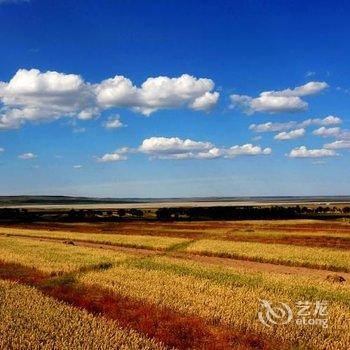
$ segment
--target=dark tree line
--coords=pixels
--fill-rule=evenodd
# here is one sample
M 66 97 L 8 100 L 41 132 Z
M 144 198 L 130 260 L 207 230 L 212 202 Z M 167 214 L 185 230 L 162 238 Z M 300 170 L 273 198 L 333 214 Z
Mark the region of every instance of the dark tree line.
M 36 220 L 38 216 L 34 213 L 28 212 L 29 211 L 25 209 L 11 208 L 3 208 L 1 209 L 0 210 L 0 221 L 31 221 Z
M 129 218 L 137 218 L 139 219 L 143 217 L 144 213 L 141 209 L 130 208 L 132 209 L 119 209 L 115 211 L 109 210 L 104 211 L 102 210 L 89 210 L 91 209 L 75 210 L 73 209 L 68 212 L 68 219 L 71 220 L 100 220 L 113 220 L 120 219 L 128 217 Z
M 156 210 L 155 215 L 157 220 L 246 220 L 251 219 L 255 220 L 270 219 L 282 219 L 315 218 L 324 219 L 338 217 L 349 217 L 350 211 L 350 207 L 332 207 L 326 206 L 310 207 L 295 205 L 297 206 L 279 206 L 240 206 L 234 207 L 230 206 L 204 207 L 174 208 L 160 208 Z M 151 220 L 150 210 L 143 210 L 135 208 L 127 209 L 107 210 L 87 209 L 63 211 L 29 211 L 25 209 L 7 208 L 2 208 L 0 211 L 0 222 L 21 222 L 36 221 L 99 222 L 146 219 Z
M 175 220 L 179 219 L 198 220 L 233 220 L 256 219 L 295 219 L 293 218 L 327 217 L 337 215 L 345 215 L 350 213 L 350 207 L 341 208 L 333 207 L 334 208 L 320 206 L 316 208 L 300 207 L 298 204 L 297 206 L 287 207 L 282 206 L 260 207 L 249 206 L 233 207 L 232 206 L 228 207 L 202 207 L 180 208 L 161 208 L 157 210 L 156 215 L 158 220 Z

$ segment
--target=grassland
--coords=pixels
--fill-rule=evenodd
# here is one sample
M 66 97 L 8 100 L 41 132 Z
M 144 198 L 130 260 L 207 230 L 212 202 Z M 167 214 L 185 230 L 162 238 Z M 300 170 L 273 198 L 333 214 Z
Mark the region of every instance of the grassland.
M 281 236 L 291 236 L 337 238 L 349 237 L 349 224 L 340 222 L 333 224 L 312 221 L 294 222 L 272 222 L 247 222 L 231 223 L 223 222 L 199 223 L 159 223 L 158 230 L 154 225 L 137 223 L 116 224 L 83 226 L 69 227 L 64 231 L 61 226 L 51 231 L 46 228 L 0 228 L 0 345 L 4 344 L 9 348 L 25 348 L 29 341 L 39 348 L 42 343 L 48 348 L 54 344 L 59 348 L 110 348 L 110 341 L 114 340 L 118 348 L 135 349 L 170 347 L 181 349 L 290 349 L 297 348 L 343 350 L 350 348 L 350 273 L 350 249 L 336 245 L 327 248 L 310 245 L 271 243 L 271 230 Z M 257 316 L 261 298 L 276 305 L 282 302 L 291 306 L 295 316 L 297 301 L 307 301 L 313 305 L 321 301 L 327 301 L 327 328 L 320 325 L 300 325 L 293 321 L 268 327 L 261 323 Z M 227 235 L 251 235 L 251 230 L 259 231 L 261 242 L 227 240 Z M 77 334 L 66 340 L 72 327 L 77 328 Z M 63 244 L 64 240 L 73 240 L 77 245 Z M 337 280 L 340 274 L 346 281 Z M 90 335 L 86 335 L 87 329 L 91 329 Z M 45 317 L 36 319 L 41 313 Z M 116 330 L 112 338 L 111 329 Z M 31 334 L 25 339 L 24 333 Z M 56 322 L 57 330 L 52 327 Z

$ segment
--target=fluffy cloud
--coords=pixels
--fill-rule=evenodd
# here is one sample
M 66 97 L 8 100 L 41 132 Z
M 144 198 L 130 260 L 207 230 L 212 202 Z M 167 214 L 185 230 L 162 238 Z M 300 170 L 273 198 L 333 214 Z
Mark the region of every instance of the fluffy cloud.
M 304 101 L 301 97 L 312 95 L 320 92 L 327 88 L 328 84 L 324 82 L 316 82 L 312 81 L 304 85 L 291 89 L 287 89 L 279 91 L 266 91 L 261 93 L 258 97 L 254 98 L 250 96 L 234 94 L 230 96 L 231 102 L 233 107 L 240 106 L 246 114 L 253 114 L 257 112 L 278 113 L 286 112 L 288 113 L 305 111 L 308 107 L 308 103 Z
M 326 126 L 331 125 L 335 125 L 340 124 L 342 123 L 342 119 L 338 117 L 330 115 L 331 116 L 328 116 L 323 119 L 315 118 L 317 119 L 309 119 L 303 122 L 309 122 L 310 124 Z
M 101 157 L 97 157 L 97 161 L 102 163 L 115 162 L 120 161 L 128 159 L 127 158 L 126 154 L 132 151 L 129 148 L 125 147 L 118 149 L 115 151 L 111 153 L 107 153 L 105 154 Z
M 223 150 L 222 150 L 218 148 L 214 147 L 206 151 L 199 152 L 196 154 L 195 154 L 194 158 L 201 159 L 215 159 L 221 157 L 223 154 Z
M 168 138 L 164 137 L 150 137 L 152 138 L 145 139 L 137 149 L 133 149 L 125 147 L 112 153 L 108 153 L 96 160 L 100 162 L 111 162 L 126 159 L 125 154 L 130 153 L 140 153 L 149 155 L 151 159 L 173 159 L 177 160 L 188 159 L 201 159 L 206 160 L 220 158 L 232 158 L 245 155 L 255 156 L 260 155 L 268 155 L 272 152 L 271 148 L 263 148 L 249 144 L 233 146 L 229 148 L 221 148 L 215 147 L 211 142 L 194 141 L 190 139 L 186 139 L 184 140 L 177 137 L 172 137 Z
M 259 146 L 255 146 L 251 144 L 245 144 L 241 146 L 238 145 L 234 146 L 226 150 L 224 150 L 224 153 L 226 157 L 230 158 L 242 155 L 250 155 L 254 156 L 259 155 L 268 155 L 272 152 L 271 148 L 262 148 Z
M 66 74 L 48 71 L 43 73 L 35 69 L 30 70 L 20 69 L 8 83 L 0 82 L 0 100 L 3 105 L 0 111 L 0 128 L 4 129 L 17 128 L 27 121 L 55 120 L 63 116 L 69 116 L 81 119 L 89 119 L 97 115 L 99 112 L 94 102 L 94 96 L 93 91 L 90 85 L 84 82 L 80 76 L 72 74 Z
M 29 153 L 24 153 L 18 156 L 19 159 L 26 160 L 32 160 L 38 157 L 36 156 L 38 155 L 36 155 L 31 152 L 27 152 Z
M 257 112 L 278 113 L 289 113 L 305 111 L 308 106 L 307 102 L 303 101 L 301 98 L 293 96 L 277 96 L 271 95 L 267 92 L 262 92 L 258 98 L 253 98 L 249 96 L 241 95 L 231 95 L 231 101 L 233 106 L 241 106 L 244 110 L 246 114 L 253 114 Z
M 123 127 L 124 125 L 120 120 L 120 116 L 118 115 L 110 117 L 109 117 L 107 121 L 103 123 L 103 126 L 108 129 L 114 129 Z
M 187 107 L 196 110 L 207 110 L 213 107 L 217 102 L 219 95 L 217 92 L 211 92 L 214 88 L 214 83 L 211 79 L 201 78 L 198 79 L 187 74 L 184 74 L 177 78 L 171 78 L 164 76 L 149 78 L 139 87 L 135 86 L 130 80 L 122 76 L 117 76 L 103 81 L 96 86 L 97 100 L 100 105 L 106 108 L 111 107 L 129 107 L 147 116 L 160 109 Z
M 301 122 L 292 121 L 286 122 L 270 122 L 259 124 L 250 124 L 249 129 L 255 132 L 261 133 L 268 132 L 276 132 L 288 130 L 292 129 L 303 128 L 313 125 L 326 126 L 342 124 L 342 119 L 338 117 L 332 116 L 328 116 L 322 119 L 320 118 L 308 119 Z
M 313 135 L 324 137 L 336 137 L 340 135 L 341 133 L 341 129 L 338 127 L 329 128 L 323 127 L 321 127 L 313 131 Z
M 325 143 L 324 148 L 329 149 L 334 149 L 332 150 L 341 149 L 345 149 L 350 148 L 350 141 L 344 140 L 338 140 L 331 143 L 326 144 Z
M 277 96 L 285 96 L 289 97 L 290 96 L 301 97 L 315 94 L 320 92 L 328 87 L 328 84 L 325 82 L 317 82 L 314 81 L 307 83 L 304 85 L 297 87 L 293 89 L 288 89 L 290 88 L 280 91 L 275 91 L 267 92 L 272 95 Z
M 160 109 L 177 108 L 189 108 L 195 110 L 209 110 L 218 102 L 219 94 L 214 90 L 214 82 L 210 79 L 198 78 L 185 74 L 176 78 L 171 78 L 163 76 L 148 79 L 139 87 L 135 86 L 130 80 L 122 76 L 116 76 L 96 84 L 86 83 L 80 75 L 60 73 L 53 71 L 41 72 L 36 69 L 19 69 L 9 82 L 0 82 L 0 129 L 11 129 L 18 128 L 27 121 L 55 120 L 62 117 L 72 117 L 85 120 L 97 117 L 103 110 L 114 107 L 126 107 L 147 116 Z
M 205 92 L 205 94 L 195 99 L 190 105 L 191 108 L 195 110 L 209 110 L 215 106 L 219 98 L 219 94 L 218 92 L 214 92 L 210 93 L 211 92 Z
M 255 132 L 261 133 L 268 132 L 277 132 L 294 128 L 297 124 L 296 122 L 292 121 L 283 123 L 275 122 L 270 122 L 259 124 L 250 124 L 249 129 Z
M 289 140 L 299 138 L 305 135 L 305 129 L 302 128 L 298 129 L 292 130 L 288 132 L 281 132 L 276 135 L 275 135 L 274 139 L 277 140 Z
M 338 127 L 329 128 L 323 127 L 321 127 L 313 131 L 313 134 L 317 136 L 326 137 L 334 137 L 338 139 L 339 140 L 350 140 L 350 131 L 348 130 L 342 129 Z
M 322 148 L 324 149 L 308 149 L 304 146 L 300 146 L 302 147 L 292 149 L 290 153 L 289 152 L 289 157 L 294 158 L 319 158 L 326 157 L 335 156 L 337 155 L 335 151 L 333 150 Z
M 254 146 L 251 144 L 246 144 L 241 146 L 237 145 L 230 148 L 218 148 L 209 142 L 194 141 L 189 139 L 183 140 L 176 137 L 169 138 L 161 137 L 154 137 L 147 139 L 145 139 L 139 148 L 139 152 L 149 154 L 153 157 L 161 159 L 213 159 L 222 157 L 225 158 L 231 158 L 242 155 L 266 155 L 271 153 L 271 149 L 267 148 L 263 149 L 259 146 Z
M 179 154 L 184 153 L 205 151 L 214 148 L 212 144 L 208 142 L 201 142 L 193 141 L 189 139 L 183 140 L 179 138 L 175 137 L 168 138 L 164 137 L 153 137 L 144 140 L 138 150 L 143 153 L 160 155 L 161 154 Z
M 73 169 L 79 170 L 77 169 L 81 169 L 84 167 L 81 165 L 75 165 L 74 164 Z
M 116 152 L 112 153 L 108 153 L 104 155 L 100 158 L 98 158 L 98 161 L 101 162 L 114 162 L 124 160 L 128 159 L 127 158 L 127 157 L 118 153 L 119 152 Z

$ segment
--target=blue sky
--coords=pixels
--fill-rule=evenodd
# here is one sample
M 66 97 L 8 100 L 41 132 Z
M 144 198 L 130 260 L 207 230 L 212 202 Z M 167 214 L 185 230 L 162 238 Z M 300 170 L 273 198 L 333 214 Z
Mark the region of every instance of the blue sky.
M 0 0 L 0 194 L 54 194 L 123 197 L 257 196 L 262 195 L 350 195 L 349 166 L 350 137 L 349 24 L 350 5 L 342 1 L 153 1 L 49 1 L 42 0 L 20 1 Z

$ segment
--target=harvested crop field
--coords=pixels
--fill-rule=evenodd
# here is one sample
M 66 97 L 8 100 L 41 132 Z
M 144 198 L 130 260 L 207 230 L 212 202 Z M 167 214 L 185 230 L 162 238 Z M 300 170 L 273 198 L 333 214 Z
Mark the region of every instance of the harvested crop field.
M 219 221 L 189 222 L 163 222 L 143 221 L 104 223 L 51 223 L 39 223 L 35 224 L 35 231 L 31 234 L 42 235 L 47 235 L 46 231 L 63 233 L 61 232 L 87 233 L 94 234 L 103 233 L 105 238 L 110 234 L 115 235 L 152 236 L 173 238 L 198 239 L 204 238 L 237 241 L 244 241 L 298 245 L 305 246 L 326 247 L 350 249 L 350 224 L 349 220 L 345 221 L 337 220 L 330 221 L 312 220 L 260 220 L 258 221 Z M 33 225 L 17 225 L 17 229 L 16 233 L 20 233 L 20 229 L 33 229 Z M 11 233 L 13 226 L 9 226 L 7 232 L 4 228 L 0 228 L 0 233 L 6 232 Z
M 24 349 L 29 347 L 35 349 L 67 348 L 88 349 L 290 349 L 298 348 L 343 350 L 350 349 L 350 223 L 345 221 L 287 220 L 270 221 L 158 222 L 133 221 L 87 224 L 41 223 L 0 227 L 0 348 Z

